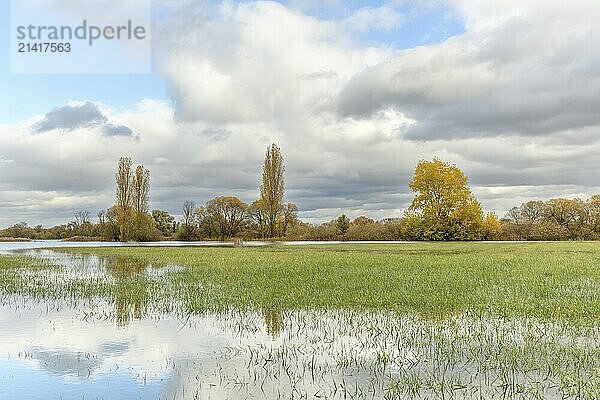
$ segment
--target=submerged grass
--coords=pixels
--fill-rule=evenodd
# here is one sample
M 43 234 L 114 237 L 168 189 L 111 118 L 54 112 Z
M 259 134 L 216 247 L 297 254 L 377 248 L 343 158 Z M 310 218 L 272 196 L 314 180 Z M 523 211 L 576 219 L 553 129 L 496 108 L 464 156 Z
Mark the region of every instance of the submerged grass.
M 441 322 L 424 320 L 414 315 L 397 315 L 381 312 L 322 311 L 286 311 L 281 317 L 280 337 L 272 342 L 240 349 L 228 349 L 232 355 L 245 354 L 254 384 L 296 389 L 299 398 L 317 398 L 314 383 L 328 382 L 319 387 L 321 398 L 430 399 L 567 399 L 597 399 L 600 394 L 600 344 L 599 327 L 577 327 L 567 324 L 541 321 L 530 318 L 479 318 L 464 314 Z M 239 370 L 226 370 L 229 381 L 243 374 Z M 240 315 L 249 322 L 241 322 L 247 327 L 253 323 L 246 313 Z M 239 324 L 234 315 L 226 318 Z
M 142 317 L 152 309 L 164 312 L 194 312 L 217 311 L 226 332 L 252 333 L 263 329 L 273 340 L 226 348 L 218 364 L 219 389 L 234 391 L 236 398 L 412 398 L 501 399 L 559 398 L 600 399 L 600 243 L 413 243 L 409 244 L 357 244 L 223 248 L 83 248 L 60 250 L 68 260 L 59 265 L 50 257 L 0 256 L 0 294 L 12 299 L 14 294 L 41 299 L 66 299 L 74 302 L 108 300 L 114 311 L 99 306 L 102 318 L 115 318 L 119 326 Z M 168 360 L 168 366 L 196 395 L 201 388 L 201 363 Z M 187 398 L 179 387 L 165 398 Z M 182 321 L 182 328 L 195 321 L 190 316 Z M 93 265 L 96 273 L 85 273 L 85 266 Z M 164 268 L 178 264 L 183 268 Z
M 88 297 L 121 294 L 130 297 L 141 297 L 167 305 L 176 301 L 181 303 L 187 311 L 217 310 L 230 308 L 383 310 L 414 313 L 430 318 L 446 317 L 468 311 L 473 314 L 532 317 L 546 319 L 558 319 L 581 323 L 597 321 L 600 314 L 600 243 L 463 243 L 357 244 L 220 248 L 149 248 L 139 247 L 117 248 L 81 248 L 65 250 L 70 253 L 123 257 L 154 265 L 180 265 L 186 268 L 165 274 L 160 280 L 150 280 L 142 274 L 134 274 L 116 282 L 108 282 L 95 278 L 64 281 L 52 278 L 52 266 L 31 258 L 0 257 L 0 290 L 5 294 L 18 293 L 49 297 L 59 296 Z

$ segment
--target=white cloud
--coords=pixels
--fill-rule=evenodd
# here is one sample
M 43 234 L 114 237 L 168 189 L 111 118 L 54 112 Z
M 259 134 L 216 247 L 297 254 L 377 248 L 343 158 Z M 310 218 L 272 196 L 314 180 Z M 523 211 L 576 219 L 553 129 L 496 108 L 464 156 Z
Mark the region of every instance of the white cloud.
M 363 48 L 353 43 L 343 28 L 344 24 L 324 21 L 292 11 L 275 2 L 251 2 L 223 8 L 215 15 L 206 15 L 188 10 L 163 26 L 159 54 L 159 67 L 164 75 L 170 92 L 177 106 L 178 116 L 185 120 L 199 120 L 217 123 L 272 120 L 286 119 L 331 107 L 342 83 L 366 66 L 375 64 L 391 54 L 390 49 Z
M 388 31 L 401 25 L 404 20 L 405 16 L 399 12 L 396 8 L 389 4 L 385 4 L 379 7 L 366 7 L 358 9 L 349 16 L 340 21 L 345 31 L 350 31 L 365 32 L 373 30 L 377 30 Z

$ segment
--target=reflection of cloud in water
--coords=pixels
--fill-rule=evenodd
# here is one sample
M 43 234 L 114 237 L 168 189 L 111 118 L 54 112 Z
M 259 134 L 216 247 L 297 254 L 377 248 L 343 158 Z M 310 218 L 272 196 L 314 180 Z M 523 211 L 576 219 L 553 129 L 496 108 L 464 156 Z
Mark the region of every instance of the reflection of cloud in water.
M 68 378 L 78 378 L 82 379 L 87 378 L 98 369 L 103 362 L 99 355 L 86 353 L 77 352 L 69 350 L 48 350 L 41 348 L 35 347 L 30 350 L 30 356 L 38 362 L 41 368 L 53 374 Z
M 0 398 L 125 398 L 147 399 L 240 398 L 270 398 L 311 397 L 331 398 L 358 397 L 383 398 L 387 389 L 390 398 L 404 397 L 403 389 L 411 385 L 422 398 L 439 397 L 449 381 L 462 388 L 455 397 L 494 397 L 496 388 L 526 388 L 533 397 L 557 398 L 565 393 L 553 382 L 560 382 L 562 376 L 573 376 L 584 392 L 600 383 L 592 374 L 600 369 L 598 324 L 591 327 L 575 327 L 564 324 L 524 319 L 482 318 L 463 314 L 443 321 L 426 321 L 415 316 L 386 313 L 363 313 L 344 311 L 283 311 L 267 308 L 253 312 L 234 311 L 184 318 L 156 313 L 148 307 L 150 295 L 147 284 L 180 267 L 156 267 L 134 258 L 86 256 L 48 251 L 34 251 L 35 255 L 61 266 L 59 272 L 47 271 L 58 279 L 104 279 L 117 287 L 110 299 L 74 300 L 69 307 L 59 300 L 40 303 L 17 297 L 5 298 L 0 308 L 0 388 L 10 388 Z
M 121 341 L 111 341 L 100 344 L 99 349 L 102 354 L 109 356 L 120 356 L 124 354 L 129 350 L 130 346 L 129 342 Z
M 382 313 L 362 313 L 327 311 L 264 311 L 254 312 L 230 311 L 220 315 L 192 316 L 187 320 L 167 315 L 155 315 L 131 321 L 126 327 L 117 327 L 101 310 L 109 303 L 100 303 L 85 321 L 79 318 L 83 312 L 65 307 L 31 303 L 22 301 L 0 306 L 0 387 L 12 386 L 11 398 L 23 398 L 29 389 L 12 385 L 15 379 L 41 385 L 44 379 L 54 382 L 44 392 L 47 398 L 98 398 L 122 398 L 122 392 L 134 393 L 131 398 L 147 399 L 240 398 L 289 398 L 293 394 L 339 398 L 360 391 L 367 397 L 381 398 L 393 378 L 401 389 L 411 382 L 461 382 L 470 389 L 461 389 L 461 394 L 478 393 L 487 398 L 494 398 L 494 394 L 486 389 L 503 382 L 526 388 L 540 381 L 540 375 L 529 366 L 544 366 L 558 383 L 557 375 L 577 364 L 581 379 L 588 379 L 600 365 L 600 360 L 592 356 L 600 350 L 600 338 L 596 335 L 598 327 L 576 328 L 561 324 L 522 319 L 484 319 L 463 315 L 444 321 L 426 321 L 416 317 Z M 497 366 L 506 365 L 516 353 L 518 357 L 513 364 L 521 369 L 500 375 Z M 551 398 L 561 395 L 558 388 L 538 385 L 542 397 Z M 560 360 L 565 365 L 547 365 L 543 360 Z M 424 385 L 422 397 L 436 397 Z M 487 369 L 478 369 L 477 360 L 484 360 Z M 50 378 L 38 374 L 48 370 Z M 79 397 L 66 395 L 74 390 Z M 504 382 L 506 376 L 515 381 Z

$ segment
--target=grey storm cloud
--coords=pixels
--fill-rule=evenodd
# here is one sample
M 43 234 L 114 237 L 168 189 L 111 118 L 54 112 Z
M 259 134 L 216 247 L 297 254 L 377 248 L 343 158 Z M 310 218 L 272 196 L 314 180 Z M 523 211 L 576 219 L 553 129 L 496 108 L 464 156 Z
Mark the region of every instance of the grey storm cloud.
M 99 127 L 105 136 L 133 136 L 132 130 L 126 126 L 116 125 L 109 123 L 108 119 L 101 111 L 96 104 L 88 101 L 81 105 L 67 105 L 56 108 L 46 114 L 42 120 L 34 124 L 32 128 L 34 132 L 41 133 L 56 130 L 72 131 L 77 129 Z
M 91 102 L 87 102 L 82 105 L 78 106 L 67 105 L 56 108 L 45 114 L 44 119 L 34 125 L 33 129 L 37 132 L 45 132 L 57 129 L 66 130 L 71 130 L 105 124 L 108 120 L 101 112 L 95 104 Z
M 409 139 L 420 140 L 508 135 L 538 136 L 591 127 L 600 127 L 600 96 L 600 32 L 592 28 L 600 22 L 600 3 L 576 1 L 565 8 L 551 4 L 535 8 L 534 2 L 524 4 L 521 14 L 512 9 L 492 23 L 471 26 L 465 34 L 452 38 L 441 44 L 401 51 L 388 61 L 370 67 L 353 77 L 343 88 L 338 99 L 338 114 L 345 117 L 370 118 L 376 111 L 387 108 L 395 108 L 416 121 L 404 136 Z

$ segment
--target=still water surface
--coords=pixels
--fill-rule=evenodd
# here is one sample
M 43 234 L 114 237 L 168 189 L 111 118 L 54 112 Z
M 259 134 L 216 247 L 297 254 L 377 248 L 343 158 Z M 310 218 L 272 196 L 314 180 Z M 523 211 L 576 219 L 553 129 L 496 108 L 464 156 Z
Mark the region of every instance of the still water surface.
M 566 324 L 523 319 L 508 319 L 458 315 L 442 321 L 429 321 L 413 315 L 335 310 L 239 310 L 193 315 L 155 310 L 142 299 L 115 296 L 111 298 L 56 300 L 39 300 L 23 296 L 10 296 L 0 299 L 0 399 L 243 399 L 450 398 L 593 398 L 600 390 L 600 326 L 574 327 Z M 183 267 L 175 265 L 149 265 L 131 258 L 71 254 L 28 247 L 19 253 L 47 260 L 58 267 L 51 278 L 61 280 L 96 279 L 117 282 L 134 277 L 159 282 L 166 274 L 179 272 Z
M 177 241 L 137 242 L 69 242 L 58 240 L 38 240 L 29 242 L 0 242 L 0 254 L 7 253 L 17 250 L 31 249 L 54 248 L 93 247 L 234 247 L 234 242 L 206 241 L 187 242 Z M 404 241 L 302 241 L 278 242 L 250 241 L 242 243 L 246 246 L 263 246 L 278 245 L 293 246 L 316 245 L 347 244 L 408 244 L 416 242 Z

